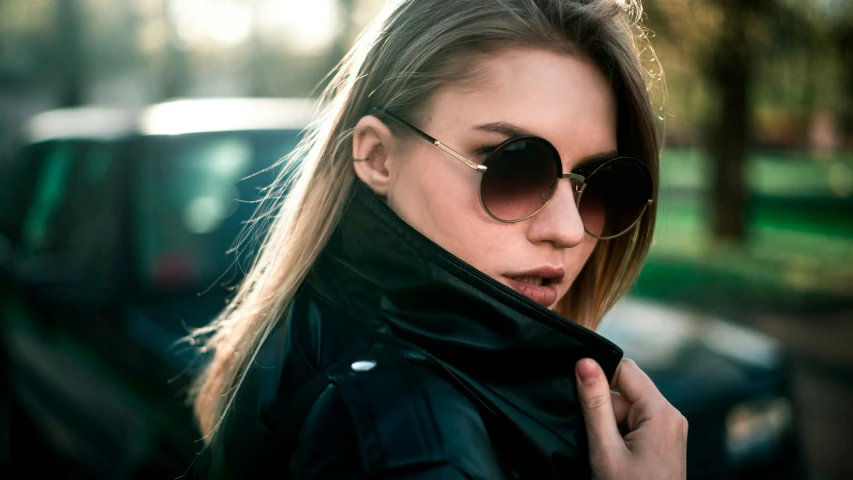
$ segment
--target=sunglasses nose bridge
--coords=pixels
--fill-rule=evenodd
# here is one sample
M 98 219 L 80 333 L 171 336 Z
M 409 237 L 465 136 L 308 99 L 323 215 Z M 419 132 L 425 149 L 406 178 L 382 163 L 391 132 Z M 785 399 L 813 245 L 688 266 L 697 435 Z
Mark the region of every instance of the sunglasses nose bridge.
M 579 202 L 583 192 L 586 186 L 583 182 L 578 180 L 573 174 L 565 174 L 556 179 L 550 192 L 550 195 L 546 203 L 552 203 L 558 195 L 561 183 L 560 180 L 569 180 L 567 187 L 571 193 L 574 206 L 578 215 L 580 215 Z
M 569 174 L 564 174 L 558 177 L 554 187 L 554 194 L 555 192 L 560 180 L 568 180 L 574 199 L 577 205 L 585 189 L 587 184 L 585 183 L 584 178 L 577 174 L 567 173 Z

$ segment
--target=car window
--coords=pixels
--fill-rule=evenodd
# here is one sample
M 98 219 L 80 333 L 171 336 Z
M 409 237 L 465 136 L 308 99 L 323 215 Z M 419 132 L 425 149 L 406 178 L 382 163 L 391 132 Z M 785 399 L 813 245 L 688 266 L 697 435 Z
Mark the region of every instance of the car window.
M 236 255 L 227 253 L 256 207 L 261 195 L 260 190 L 271 183 L 275 171 L 261 172 L 293 149 L 298 141 L 298 130 L 270 132 L 223 132 L 170 136 L 143 137 L 137 150 L 142 152 L 134 197 L 134 250 L 139 266 L 138 276 L 143 290 L 204 289 L 215 284 L 232 266 Z
M 27 160 L 31 165 L 34 178 L 32 191 L 23 196 L 20 243 L 24 253 L 30 256 L 53 256 L 73 266 L 92 280 L 106 280 L 113 265 L 118 247 L 118 230 L 121 218 L 121 184 L 117 164 L 111 146 L 103 143 L 78 141 L 55 141 L 45 143 L 34 149 Z
M 32 196 L 39 169 L 42 163 L 40 154 L 46 147 L 45 143 L 26 146 L 18 150 L 8 163 L 4 164 L 0 176 L 0 233 L 16 244 L 20 243 L 22 226 L 27 206 Z

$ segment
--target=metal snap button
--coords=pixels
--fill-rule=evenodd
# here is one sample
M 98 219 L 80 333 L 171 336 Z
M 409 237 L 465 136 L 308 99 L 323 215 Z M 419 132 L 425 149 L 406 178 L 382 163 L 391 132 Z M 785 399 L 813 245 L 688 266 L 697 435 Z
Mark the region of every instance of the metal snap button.
M 360 360 L 362 361 L 357 361 L 351 364 L 351 369 L 356 372 L 365 372 L 373 369 L 377 364 L 377 362 L 372 360 Z

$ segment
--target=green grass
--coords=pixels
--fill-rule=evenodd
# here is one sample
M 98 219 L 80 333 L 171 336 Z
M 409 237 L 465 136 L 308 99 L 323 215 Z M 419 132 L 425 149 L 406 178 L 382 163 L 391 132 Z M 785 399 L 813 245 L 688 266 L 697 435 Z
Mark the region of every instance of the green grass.
M 838 156 L 826 159 L 809 160 L 796 155 L 757 155 L 751 158 L 747 167 L 751 199 L 748 208 L 749 234 L 745 243 L 736 245 L 714 242 L 709 233 L 709 210 L 705 201 L 710 169 L 707 160 L 697 151 L 677 150 L 665 152 L 662 159 L 661 190 L 656 236 L 649 259 L 636 287 L 636 294 L 692 303 L 717 304 L 730 301 L 732 308 L 774 309 L 807 308 L 818 303 L 853 302 L 853 156 Z
M 837 198 L 853 199 L 853 153 L 833 155 L 812 155 L 784 152 L 786 153 L 756 153 L 749 158 L 746 168 L 749 186 L 756 194 L 795 197 L 823 196 Z M 678 189 L 703 189 L 708 186 L 711 175 L 711 168 L 706 155 L 698 149 L 670 149 L 664 151 L 662 157 L 661 186 Z

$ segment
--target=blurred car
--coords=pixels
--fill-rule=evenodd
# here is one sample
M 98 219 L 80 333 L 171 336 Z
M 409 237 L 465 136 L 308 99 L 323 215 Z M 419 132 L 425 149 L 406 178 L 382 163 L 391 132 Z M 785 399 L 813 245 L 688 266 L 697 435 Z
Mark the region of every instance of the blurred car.
M 183 396 L 200 360 L 192 346 L 176 347 L 176 341 L 194 327 L 205 325 L 224 306 L 228 293 L 220 283 L 234 284 L 242 271 L 235 255 L 225 255 L 251 214 L 262 190 L 279 170 L 270 166 L 293 149 L 314 112 L 307 100 L 218 99 L 173 101 L 134 111 L 91 107 L 47 112 L 33 118 L 11 175 L 0 184 L 0 324 L 12 399 L 6 402 L 10 426 L 12 468 L 32 473 L 76 474 L 96 478 L 178 477 L 189 468 L 201 443 Z M 804 477 L 785 353 L 770 339 L 740 326 L 668 306 L 628 297 L 609 313 L 600 330 L 646 370 L 666 396 L 690 421 L 688 468 L 689 478 L 800 478 Z M 34 449 L 52 460 L 34 465 L 14 460 Z
M 22 465 L 22 471 L 83 472 L 80 476 L 114 478 L 178 476 L 187 469 L 200 445 L 196 428 L 183 402 L 195 355 L 191 347 L 175 347 L 176 340 L 210 320 L 224 307 L 228 291 L 217 286 L 233 279 L 225 271 L 240 272 L 234 255 L 226 254 L 277 170 L 268 168 L 294 148 L 314 109 L 306 100 L 269 100 L 222 99 L 206 101 L 174 101 L 137 110 L 86 108 L 46 112 L 33 118 L 27 127 L 27 144 L 20 150 L 13 173 L 0 181 L 0 317 L 14 395 L 11 450 L 13 462 L 30 449 L 53 449 L 54 461 Z
M 810 478 L 802 455 L 793 400 L 789 359 L 776 341 L 760 332 L 702 313 L 637 298 L 629 297 L 619 302 L 602 320 L 597 332 L 614 342 L 649 375 L 662 393 L 688 420 L 688 478 L 726 478 L 797 479 Z

